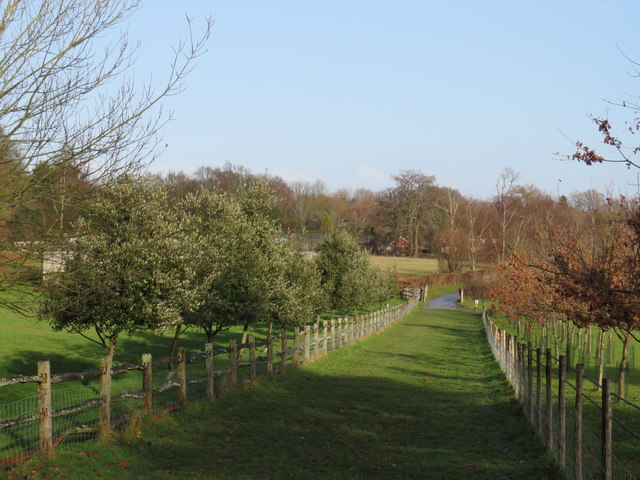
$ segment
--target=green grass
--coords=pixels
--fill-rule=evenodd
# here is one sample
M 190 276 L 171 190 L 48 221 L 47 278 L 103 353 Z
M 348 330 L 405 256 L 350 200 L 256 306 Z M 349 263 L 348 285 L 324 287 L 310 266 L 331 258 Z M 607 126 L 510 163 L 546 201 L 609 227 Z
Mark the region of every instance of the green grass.
M 390 271 L 399 275 L 425 275 L 429 273 L 434 273 L 439 271 L 439 264 L 437 259 L 430 259 L 407 257 L 381 256 L 370 255 L 370 261 L 373 266 L 384 271 Z
M 50 360 L 52 374 L 87 371 L 97 369 L 102 352 L 101 347 L 77 334 L 55 331 L 45 322 L 40 321 L 34 316 L 26 316 L 7 309 L 0 308 L 0 323 L 3 333 L 0 337 L 0 378 L 21 375 L 35 375 L 37 371 L 37 361 Z M 125 362 L 140 363 L 142 354 L 150 353 L 156 359 L 168 356 L 173 334 L 172 330 L 163 334 L 145 333 L 123 333 L 118 342 L 114 361 L 115 365 Z M 37 393 L 36 384 L 18 384 L 0 388 L 0 404 L 11 402 Z M 186 348 L 190 352 L 203 352 L 207 337 L 199 330 L 191 329 L 181 335 L 178 345 Z M 217 335 L 214 342 L 216 348 L 226 347 L 231 339 L 241 340 L 242 327 L 234 327 Z M 267 323 L 256 323 L 250 327 L 250 335 L 255 336 L 257 341 L 266 339 L 268 328 Z M 380 310 L 387 304 L 374 306 L 361 312 Z M 335 318 L 353 314 L 351 312 L 333 312 Z M 320 316 L 320 320 L 328 320 L 333 316 L 330 312 Z M 391 299 L 388 304 L 396 305 L 404 301 L 401 299 Z M 0 294 L 10 299 L 14 293 L 10 290 Z M 35 309 L 36 296 L 31 296 L 28 301 L 32 302 L 31 308 Z M 94 334 L 88 330 L 89 337 L 95 338 Z M 65 388 L 75 383 L 67 382 Z
M 9 478 L 39 478 L 234 479 L 419 479 L 430 478 L 463 479 L 539 479 L 559 477 L 534 436 L 490 352 L 477 314 L 470 312 L 416 309 L 409 317 L 384 332 L 268 382 L 259 384 L 247 392 L 239 390 L 229 393 L 213 405 L 198 405 L 158 421 L 150 420 L 108 445 L 90 444 L 81 451 L 59 449 L 53 461 L 35 460 L 10 473 Z

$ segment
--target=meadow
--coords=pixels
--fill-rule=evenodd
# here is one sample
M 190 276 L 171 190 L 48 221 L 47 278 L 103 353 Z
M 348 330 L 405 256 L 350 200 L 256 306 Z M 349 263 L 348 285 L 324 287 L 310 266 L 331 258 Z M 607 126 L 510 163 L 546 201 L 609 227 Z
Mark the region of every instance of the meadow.
M 382 256 L 372 255 L 369 257 L 372 265 L 377 268 L 386 272 L 388 271 L 398 275 L 425 275 L 431 273 L 435 273 L 439 271 L 439 262 L 435 259 L 418 258 L 399 256 Z

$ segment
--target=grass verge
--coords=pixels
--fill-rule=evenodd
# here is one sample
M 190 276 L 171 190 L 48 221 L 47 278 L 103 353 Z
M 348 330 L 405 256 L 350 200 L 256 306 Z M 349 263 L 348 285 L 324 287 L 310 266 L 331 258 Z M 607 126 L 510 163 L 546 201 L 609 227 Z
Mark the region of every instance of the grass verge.
M 384 332 L 285 375 L 243 391 L 230 392 L 214 405 L 199 405 L 157 421 L 148 421 L 109 445 L 91 445 L 79 453 L 59 450 L 54 460 L 35 460 L 11 473 L 8 478 L 39 478 L 236 479 L 360 479 L 426 479 L 560 478 L 534 436 L 490 352 L 478 315 L 471 312 L 417 309 L 408 318 Z

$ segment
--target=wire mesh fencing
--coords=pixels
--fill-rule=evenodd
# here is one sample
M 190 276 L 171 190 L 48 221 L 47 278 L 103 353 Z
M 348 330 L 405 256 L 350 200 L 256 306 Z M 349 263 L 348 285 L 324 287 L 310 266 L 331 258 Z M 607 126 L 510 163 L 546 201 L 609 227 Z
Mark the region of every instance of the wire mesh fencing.
M 232 339 L 227 348 L 214 350 L 212 344 L 206 344 L 203 352 L 188 353 L 179 347 L 177 357 L 167 357 L 153 361 L 150 355 L 144 354 L 140 364 L 122 364 L 114 367 L 74 374 L 51 375 L 49 362 L 38 362 L 38 375 L 0 378 L 0 388 L 16 384 L 30 383 L 37 386 L 37 393 L 6 404 L 0 404 L 0 468 L 21 462 L 37 451 L 50 455 L 60 444 L 70 449 L 103 435 L 137 415 L 154 415 L 182 408 L 189 404 L 213 400 L 235 385 L 253 382 L 258 378 L 283 373 L 292 366 L 301 365 L 385 328 L 403 318 L 418 303 L 415 298 L 405 303 L 360 316 L 339 318 L 294 329 L 293 333 L 282 331 L 279 336 L 268 335 L 266 341 L 256 342 L 256 338 L 248 337 L 246 343 L 238 344 Z
M 482 316 L 488 340 L 495 358 L 512 386 L 524 412 L 542 441 L 569 479 L 581 480 L 585 479 L 626 480 L 636 479 L 640 471 L 640 433 L 637 426 L 640 416 L 640 407 L 613 393 L 610 381 L 604 378 L 601 384 L 585 376 L 585 364 L 577 363 L 574 368 L 565 355 L 556 356 L 552 354 L 552 349 L 521 342 L 517 336 L 511 335 L 493 323 L 484 310 Z

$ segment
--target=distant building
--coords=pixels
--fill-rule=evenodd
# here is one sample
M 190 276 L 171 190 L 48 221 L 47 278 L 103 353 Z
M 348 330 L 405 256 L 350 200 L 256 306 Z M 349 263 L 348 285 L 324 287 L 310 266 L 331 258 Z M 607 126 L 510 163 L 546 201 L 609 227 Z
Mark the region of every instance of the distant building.
M 391 242 L 386 246 L 385 251 L 389 253 L 407 254 L 411 252 L 411 243 L 405 238 L 401 236 Z
M 69 256 L 68 252 L 58 251 L 44 251 L 43 254 L 42 266 L 43 276 L 50 273 L 63 272 L 65 268 L 66 261 Z

